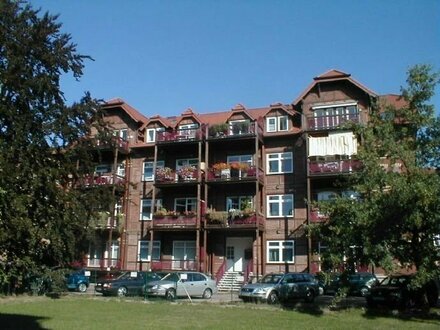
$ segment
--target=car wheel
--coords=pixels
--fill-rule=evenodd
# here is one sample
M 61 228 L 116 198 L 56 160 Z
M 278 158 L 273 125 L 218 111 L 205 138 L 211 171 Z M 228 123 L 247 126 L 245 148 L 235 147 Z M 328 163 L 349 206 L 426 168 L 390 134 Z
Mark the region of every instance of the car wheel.
M 80 283 L 77 288 L 78 291 L 82 293 L 83 293 L 87 291 L 87 285 L 84 283 Z
M 314 291 L 312 290 L 307 290 L 304 300 L 308 303 L 312 303 L 314 301 L 315 297 Z
M 361 288 L 360 290 L 360 294 L 363 298 L 364 297 L 369 293 L 369 291 L 368 287 L 365 287 L 365 286 Z
M 125 297 L 127 294 L 127 288 L 123 286 L 119 288 L 118 287 L 117 294 L 120 297 Z
M 273 292 L 270 292 L 269 297 L 268 295 L 267 302 L 270 304 L 277 304 L 279 301 L 277 293 L 275 291 L 271 291 Z
M 201 296 L 205 299 L 211 299 L 212 295 L 212 293 L 211 289 L 207 288 L 209 289 L 205 289 L 203 293 L 203 296 Z
M 174 300 L 176 297 L 176 293 L 175 289 L 170 289 L 166 291 L 166 295 L 165 296 L 167 300 Z

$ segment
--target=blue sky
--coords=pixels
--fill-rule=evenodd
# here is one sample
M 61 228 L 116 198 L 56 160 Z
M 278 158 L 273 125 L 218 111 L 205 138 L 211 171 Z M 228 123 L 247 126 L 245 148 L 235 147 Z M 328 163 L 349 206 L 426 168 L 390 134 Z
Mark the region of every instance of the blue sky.
M 440 71 L 440 0 L 312 0 L 119 0 L 29 0 L 33 6 L 60 16 L 63 32 L 70 33 L 80 53 L 92 56 L 95 61 L 86 61 L 84 74 L 79 83 L 68 76 L 62 82 L 62 88 L 69 103 L 80 99 L 85 91 L 90 91 L 93 97 L 107 100 L 118 96 L 147 116 L 158 114 L 165 116 L 177 115 L 190 108 L 199 113 L 229 110 L 239 102 L 249 108 L 267 106 L 275 102 L 291 103 L 311 82 L 314 77 L 330 69 L 337 69 L 351 74 L 354 78 L 379 94 L 399 93 L 401 85 L 405 85 L 406 73 L 410 66 L 421 63 L 431 64 Z M 432 101 L 440 112 L 440 87 Z

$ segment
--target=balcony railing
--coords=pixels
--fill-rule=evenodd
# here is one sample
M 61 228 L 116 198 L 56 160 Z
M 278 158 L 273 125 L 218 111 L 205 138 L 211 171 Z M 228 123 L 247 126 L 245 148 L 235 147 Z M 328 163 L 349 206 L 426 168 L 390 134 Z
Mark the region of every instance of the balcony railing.
M 114 175 L 110 173 L 108 174 L 96 175 L 92 175 L 86 176 L 81 179 L 80 180 L 80 185 L 85 186 L 95 186 L 110 185 L 114 184 L 118 185 L 122 185 L 125 184 L 125 178 L 121 176 L 118 175 L 114 176 Z
M 159 260 L 152 260 L 151 264 L 151 268 L 153 271 L 174 270 L 184 270 L 197 271 L 198 269 L 198 262 L 195 260 L 170 260 L 163 259 Z
M 176 215 L 177 216 L 164 215 L 166 216 L 153 215 L 153 227 L 156 227 L 177 228 L 196 227 L 197 223 L 197 219 L 196 215 L 192 216 Z
M 216 211 L 214 217 L 214 214 L 207 213 L 205 216 L 205 226 L 208 228 L 256 228 L 264 225 L 264 217 L 260 216 L 255 213 L 251 214 L 241 214 L 238 216 L 230 216 L 228 212 Z
M 107 267 L 116 268 L 120 268 L 120 264 L 119 259 L 110 259 L 110 260 L 106 258 L 88 258 L 86 263 L 88 267 L 97 268 L 109 268 Z
M 170 168 L 161 168 L 156 170 L 155 181 L 157 183 L 174 183 L 181 182 L 179 183 L 192 182 L 197 182 L 199 173 L 199 170 L 195 168 L 189 169 L 191 168 L 186 168 L 175 171 Z
M 241 122 L 230 124 L 226 124 L 226 127 L 218 128 L 214 125 L 208 129 L 208 139 L 215 139 L 232 138 L 250 136 L 254 136 L 257 134 L 262 134 L 263 131 L 257 121 L 253 122 Z
M 339 174 L 348 173 L 359 171 L 362 167 L 361 161 L 353 159 L 348 160 L 344 160 L 324 161 L 309 161 L 309 174 L 312 175 Z
M 230 168 L 218 169 L 214 166 L 208 170 L 208 181 L 231 181 L 248 180 L 263 179 L 264 173 L 262 169 L 258 169 L 254 166 L 249 166 L 244 169 L 236 169 Z
M 332 129 L 336 128 L 349 121 L 355 123 L 360 123 L 360 118 L 359 113 L 351 113 L 353 114 L 333 115 L 325 116 L 307 117 L 307 129 L 312 130 L 323 130 Z
M 179 129 L 171 130 L 167 131 L 157 132 L 157 143 L 172 142 L 182 142 L 196 140 L 202 140 L 204 136 L 202 128 L 193 128 L 191 129 Z
M 116 147 L 124 151 L 128 151 L 129 149 L 129 143 L 128 141 L 121 138 L 121 137 L 114 136 L 108 141 L 107 141 L 96 139 L 96 146 L 101 149 L 105 149 L 112 148 Z
M 318 210 L 311 210 L 309 216 L 309 221 L 312 223 L 319 223 L 324 222 L 328 220 L 328 216 Z

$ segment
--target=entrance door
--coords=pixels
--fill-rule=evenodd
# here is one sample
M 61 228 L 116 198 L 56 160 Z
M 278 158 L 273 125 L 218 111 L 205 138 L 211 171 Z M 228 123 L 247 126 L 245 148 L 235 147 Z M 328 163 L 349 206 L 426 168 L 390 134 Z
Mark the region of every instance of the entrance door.
M 244 271 L 246 266 L 245 261 L 245 249 L 252 249 L 252 238 L 248 237 L 230 237 L 226 239 L 226 247 L 227 271 L 232 271 L 239 272 Z

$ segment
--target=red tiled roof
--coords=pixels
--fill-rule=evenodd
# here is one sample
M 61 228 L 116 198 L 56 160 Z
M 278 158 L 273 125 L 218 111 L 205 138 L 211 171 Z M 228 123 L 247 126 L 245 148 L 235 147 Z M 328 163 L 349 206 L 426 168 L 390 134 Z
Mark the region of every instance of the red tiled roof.
M 385 94 L 387 95 L 383 95 L 379 96 L 379 99 L 386 104 L 383 105 L 391 105 L 395 107 L 397 109 L 403 108 L 408 106 L 408 104 L 406 100 L 404 99 L 402 95 L 390 94 Z

